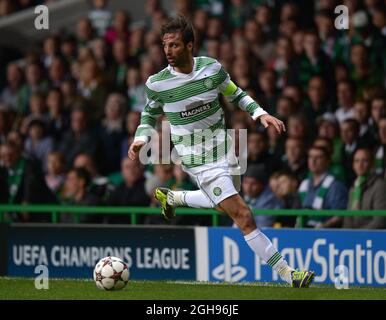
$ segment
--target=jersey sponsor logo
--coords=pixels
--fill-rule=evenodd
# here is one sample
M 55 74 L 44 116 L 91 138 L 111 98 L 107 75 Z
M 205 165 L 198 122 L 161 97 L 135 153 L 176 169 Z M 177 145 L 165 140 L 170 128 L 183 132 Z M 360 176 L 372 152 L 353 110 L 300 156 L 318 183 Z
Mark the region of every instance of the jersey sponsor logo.
M 188 117 L 197 115 L 210 109 L 210 104 L 208 103 L 209 104 L 205 104 L 192 109 L 180 112 L 181 119 L 182 118 L 186 118 Z

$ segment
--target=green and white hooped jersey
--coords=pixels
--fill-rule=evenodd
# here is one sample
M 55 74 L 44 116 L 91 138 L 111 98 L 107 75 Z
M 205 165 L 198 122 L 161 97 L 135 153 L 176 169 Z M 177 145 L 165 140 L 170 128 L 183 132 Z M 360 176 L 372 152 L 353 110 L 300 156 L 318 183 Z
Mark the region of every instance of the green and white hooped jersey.
M 232 82 L 229 75 L 218 61 L 212 58 L 200 56 L 194 58 L 193 71 L 189 74 L 178 73 L 170 65 L 158 73 L 150 77 L 146 83 L 146 105 L 141 115 L 141 122 L 135 134 L 135 140 L 148 141 L 149 129 L 154 128 L 157 117 L 164 114 L 170 123 L 172 141 L 186 169 L 199 167 L 205 164 L 212 163 L 224 157 L 229 149 L 230 143 L 230 138 L 226 133 L 225 129 L 224 113 L 219 102 L 219 94 L 221 93 L 231 102 L 237 105 L 243 110 L 249 112 L 254 119 L 266 113 L 254 100 Z

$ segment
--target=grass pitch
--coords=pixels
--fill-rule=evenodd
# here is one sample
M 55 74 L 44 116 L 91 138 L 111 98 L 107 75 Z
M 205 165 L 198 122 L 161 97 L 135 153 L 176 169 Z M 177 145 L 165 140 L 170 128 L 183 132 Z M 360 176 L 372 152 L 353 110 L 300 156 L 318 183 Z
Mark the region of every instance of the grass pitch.
M 93 280 L 50 279 L 48 290 L 36 290 L 34 284 L 34 279 L 26 278 L 0 278 L 0 300 L 27 300 L 31 299 L 42 300 L 98 300 L 102 299 L 125 300 L 204 300 L 208 299 L 215 300 L 284 300 L 288 299 L 295 300 L 341 300 L 352 299 L 364 300 L 368 299 L 375 300 L 386 300 L 386 287 L 354 287 L 344 290 L 338 290 L 331 286 L 314 285 L 307 289 L 295 289 L 281 284 L 267 283 L 245 283 L 239 284 L 217 283 L 181 282 L 165 281 L 129 281 L 128 285 L 121 291 L 103 291 L 97 288 Z

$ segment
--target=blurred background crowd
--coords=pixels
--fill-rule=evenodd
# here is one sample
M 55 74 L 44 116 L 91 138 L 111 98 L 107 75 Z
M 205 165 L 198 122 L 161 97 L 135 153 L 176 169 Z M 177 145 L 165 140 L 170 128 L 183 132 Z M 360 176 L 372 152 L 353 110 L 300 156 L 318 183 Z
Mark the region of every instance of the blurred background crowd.
M 175 0 L 173 11 L 166 11 L 161 0 L 145 0 L 145 20 L 136 21 L 127 10 L 110 11 L 108 0 L 90 0 L 90 13 L 77 22 L 74 32 L 62 30 L 45 38 L 40 44 L 40 50 L 30 51 L 1 67 L 0 88 L 0 202 L 12 204 L 56 203 L 70 205 L 157 206 L 151 194 L 156 186 L 192 190 L 198 188 L 181 169 L 179 165 L 142 165 L 127 158 L 127 153 L 145 104 L 144 84 L 149 76 L 163 69 L 166 63 L 160 39 L 160 26 L 171 16 L 182 14 L 190 18 L 196 30 L 195 55 L 204 55 L 218 59 L 236 84 L 246 91 L 266 110 L 284 121 L 287 127 L 286 135 L 277 136 L 273 128 L 265 130 L 246 113 L 223 100 L 228 128 L 248 130 L 248 168 L 242 179 L 242 196 L 253 209 L 316 209 L 386 210 L 385 160 L 386 156 L 386 9 L 383 0 L 348 0 L 341 2 L 330 0 L 299 1 L 249 0 Z M 386 228 L 385 218 L 381 216 L 338 217 L 333 215 L 329 217 L 310 217 L 304 221 L 306 227 Z M 0 0 L 0 18 L 35 5 L 54 1 Z M 259 227 L 297 227 L 297 217 L 265 216 L 255 217 Z M 349 30 L 336 30 L 334 8 L 339 4 L 347 5 L 349 12 Z M 130 217 L 119 215 L 86 215 L 81 218 L 83 222 L 130 223 Z M 7 213 L 7 221 L 50 221 L 46 215 Z M 203 216 L 180 216 L 172 223 L 210 225 L 211 218 Z M 164 223 L 159 216 L 142 216 L 140 223 Z M 72 215 L 62 214 L 59 221 L 72 222 Z M 222 224 L 231 226 L 231 221 L 223 216 Z

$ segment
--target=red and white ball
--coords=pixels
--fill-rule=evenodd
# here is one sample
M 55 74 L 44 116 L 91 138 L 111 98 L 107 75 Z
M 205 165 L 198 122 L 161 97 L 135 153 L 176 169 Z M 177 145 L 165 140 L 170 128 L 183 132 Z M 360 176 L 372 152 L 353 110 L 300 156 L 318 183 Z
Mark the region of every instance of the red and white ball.
M 129 279 L 129 271 L 128 266 L 122 259 L 115 257 L 110 256 L 101 259 L 96 265 L 94 269 L 93 276 L 95 282 L 98 288 L 102 290 L 119 290 L 125 287 Z

